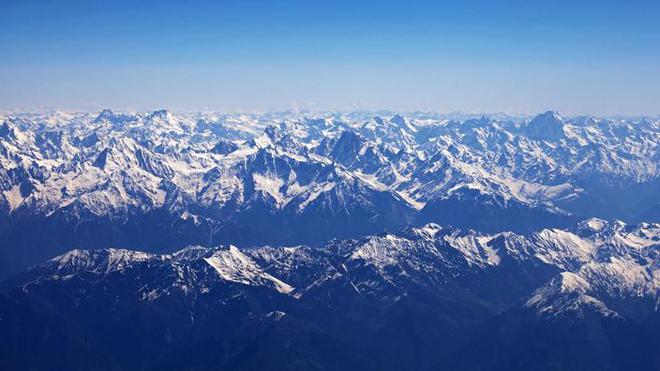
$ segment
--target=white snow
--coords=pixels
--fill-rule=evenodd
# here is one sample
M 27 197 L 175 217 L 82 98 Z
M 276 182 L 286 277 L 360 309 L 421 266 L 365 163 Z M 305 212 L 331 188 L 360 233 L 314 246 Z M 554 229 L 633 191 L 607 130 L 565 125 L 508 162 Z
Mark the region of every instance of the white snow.
M 210 266 L 214 268 L 223 279 L 230 281 L 252 286 L 262 286 L 267 285 L 272 287 L 281 293 L 286 294 L 292 292 L 294 288 L 278 279 L 265 272 L 255 263 L 234 246 L 230 246 L 227 250 L 219 250 L 210 257 L 204 259 Z

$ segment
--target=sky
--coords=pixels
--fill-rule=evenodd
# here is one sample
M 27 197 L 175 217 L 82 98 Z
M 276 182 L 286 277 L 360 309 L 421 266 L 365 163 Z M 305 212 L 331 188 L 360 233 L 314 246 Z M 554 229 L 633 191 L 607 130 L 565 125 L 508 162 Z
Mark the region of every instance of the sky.
M 269 111 L 290 108 L 318 110 L 335 109 L 367 109 L 530 113 L 553 109 L 568 114 L 660 114 L 660 1 L 567 1 L 563 0 L 527 1 L 346 1 L 342 0 L 274 1 L 124 1 L 60 1 L 0 0 L 0 109 L 101 109 L 145 110 L 161 108 L 188 110 Z

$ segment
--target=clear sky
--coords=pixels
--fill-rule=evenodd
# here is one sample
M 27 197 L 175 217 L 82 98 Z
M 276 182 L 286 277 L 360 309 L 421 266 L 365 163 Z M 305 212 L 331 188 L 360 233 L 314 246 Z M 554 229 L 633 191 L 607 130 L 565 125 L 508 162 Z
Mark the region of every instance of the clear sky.
M 533 112 L 552 108 L 568 114 L 660 114 L 660 1 L 552 1 L 346 1 L 342 0 L 272 1 L 133 1 L 1 0 L 0 5 L 0 108 L 83 108 L 152 109 L 163 107 L 174 109 L 271 110 L 292 107 L 316 109 L 375 109 L 489 112 Z

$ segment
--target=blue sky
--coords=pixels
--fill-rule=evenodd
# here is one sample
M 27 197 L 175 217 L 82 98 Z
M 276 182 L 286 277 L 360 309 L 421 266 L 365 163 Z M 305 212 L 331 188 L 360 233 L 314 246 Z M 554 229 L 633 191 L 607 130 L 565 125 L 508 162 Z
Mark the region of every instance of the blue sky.
M 534 112 L 553 108 L 569 114 L 660 114 L 660 4 L 656 1 L 340 1 L 54 1 L 4 0 L 0 2 L 0 108 L 86 108 L 151 109 L 161 107 L 176 109 L 270 110 L 291 107 L 318 109 L 385 108 L 402 110 Z

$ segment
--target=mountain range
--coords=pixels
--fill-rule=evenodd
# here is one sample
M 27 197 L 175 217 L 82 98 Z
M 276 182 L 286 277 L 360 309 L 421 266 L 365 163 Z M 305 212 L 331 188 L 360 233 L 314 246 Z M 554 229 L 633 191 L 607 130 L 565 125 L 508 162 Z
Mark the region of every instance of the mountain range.
M 174 114 L 166 110 L 131 114 L 104 110 L 98 114 L 53 112 L 41 114 L 16 114 L 4 117 L 0 130 L 0 240 L 5 241 L 0 251 L 0 271 L 8 275 L 70 249 L 121 247 L 162 253 L 190 245 L 234 244 L 240 246 L 308 244 L 321 245 L 333 238 L 354 238 L 429 222 L 488 232 L 510 231 L 526 233 L 546 227 L 566 227 L 590 217 L 631 222 L 660 222 L 660 150 L 660 120 L 646 119 L 631 121 L 587 117 L 565 118 L 551 111 L 526 120 L 486 117 L 457 120 L 421 113 L 385 118 L 368 112 L 313 114 L 290 111 L 277 114 Z
M 660 366 L 660 148 L 660 119 L 565 117 L 551 111 L 528 117 L 501 115 L 482 116 L 384 112 L 174 113 L 167 110 L 134 113 L 106 110 L 95 112 L 0 113 L 0 363 L 9 369 L 66 370 L 260 369 L 321 370 L 657 370 Z
M 0 298 L 0 357 L 5 365 L 20 365 L 26 369 L 332 369 L 340 370 L 459 369 L 492 370 L 557 369 L 656 369 L 659 345 L 660 224 L 611 222 L 590 218 L 567 230 L 547 229 L 525 235 L 508 232 L 488 234 L 432 224 L 356 239 L 336 240 L 320 246 L 238 248 L 232 245 L 215 247 L 192 246 L 165 255 L 122 249 L 72 250 L 5 281 Z

